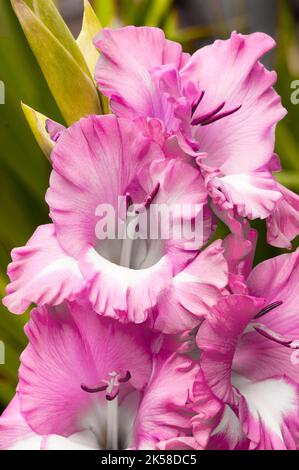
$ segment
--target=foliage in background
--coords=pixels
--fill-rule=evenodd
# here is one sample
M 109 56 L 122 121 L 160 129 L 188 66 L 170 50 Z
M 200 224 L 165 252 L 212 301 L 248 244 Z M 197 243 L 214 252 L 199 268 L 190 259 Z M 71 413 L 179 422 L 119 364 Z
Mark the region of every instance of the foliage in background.
M 127 24 L 158 26 L 163 28 L 168 38 L 181 42 L 186 50 L 192 52 L 201 40 L 207 41 L 216 30 L 220 36 L 228 36 L 224 25 L 181 27 L 177 8 L 174 0 L 93 0 L 93 6 L 100 21 L 96 18 L 86 1 L 84 24 L 79 40 L 75 41 L 50 0 L 11 0 L 22 24 L 27 41 L 8 0 L 0 2 L 0 78 L 6 86 L 6 104 L 0 106 L 0 178 L 1 190 L 0 201 L 1 207 L 0 230 L 0 292 L 2 297 L 7 282 L 6 270 L 12 248 L 25 244 L 37 225 L 48 222 L 48 210 L 44 200 L 51 165 L 43 154 L 49 152 L 49 144 L 43 137 L 44 115 L 67 125 L 80 117 L 82 113 L 100 112 L 108 105 L 96 90 L 91 72 L 97 53 L 86 55 L 86 46 L 100 26 L 119 26 Z M 299 191 L 299 136 L 297 128 L 298 108 L 290 103 L 290 83 L 299 77 L 299 54 L 294 22 L 286 1 L 281 1 L 278 29 L 277 71 L 279 75 L 278 90 L 290 115 L 279 126 L 277 134 L 277 149 L 285 169 L 280 180 L 294 190 Z M 16 317 L 9 313 L 0 304 L 0 340 L 5 341 L 6 365 L 0 365 L 0 408 L 4 406 L 13 395 L 17 380 L 18 358 L 26 343 L 22 328 L 28 316 Z M 257 256 L 257 262 L 281 252 L 270 247 L 265 242 L 264 223 L 256 223 L 260 233 Z M 26 121 L 26 117 L 33 130 L 42 150 L 38 146 Z M 224 236 L 226 230 L 222 225 L 215 236 Z M 21 106 L 21 100 L 24 104 L 25 119 Z M 54 51 L 49 59 L 48 50 Z M 32 54 L 28 41 L 36 57 Z M 43 115 L 36 114 L 35 109 Z M 244 27 L 240 24 L 240 32 Z

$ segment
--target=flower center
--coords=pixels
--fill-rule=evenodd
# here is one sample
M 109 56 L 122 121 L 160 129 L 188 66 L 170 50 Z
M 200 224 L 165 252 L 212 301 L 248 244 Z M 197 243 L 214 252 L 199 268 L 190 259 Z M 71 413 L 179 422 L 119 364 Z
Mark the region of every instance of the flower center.
M 129 382 L 131 375 L 130 371 L 120 372 L 113 371 L 108 374 L 108 376 L 98 384 L 91 387 L 84 384 L 80 385 L 82 390 L 88 393 L 94 393 L 105 392 L 105 396 L 107 401 L 106 426 L 106 433 L 105 446 L 106 450 L 118 450 L 120 441 L 119 408 L 118 397 L 121 384 Z
M 164 244 L 158 234 L 152 233 L 151 221 L 151 211 L 149 210 L 160 189 L 160 185 L 158 182 L 151 192 L 147 194 L 143 202 L 134 204 L 130 193 L 128 192 L 125 197 L 126 201 L 125 216 L 121 223 L 121 229 L 118 228 L 118 237 L 115 239 L 108 238 L 101 240 L 96 248 L 99 254 L 109 261 L 120 266 L 136 270 L 149 268 L 154 265 L 162 258 L 164 249 Z

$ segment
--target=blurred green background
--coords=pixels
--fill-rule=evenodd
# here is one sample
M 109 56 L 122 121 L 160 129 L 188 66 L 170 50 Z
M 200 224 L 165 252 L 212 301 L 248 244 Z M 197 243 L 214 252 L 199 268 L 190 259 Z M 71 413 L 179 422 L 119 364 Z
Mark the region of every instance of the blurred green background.
M 291 82 L 299 78 L 299 44 L 298 40 L 299 2 L 284 0 L 146 0 L 93 0 L 92 4 L 103 26 L 119 26 L 127 24 L 159 26 L 163 28 L 168 38 L 181 42 L 186 50 L 191 52 L 218 37 L 227 37 L 233 28 L 244 33 L 259 30 L 274 35 L 278 43 L 277 50 L 266 58 L 266 65 L 276 69 L 279 77 L 277 88 L 289 113 L 277 129 L 277 151 L 281 158 L 284 169 L 279 178 L 288 187 L 299 192 L 299 136 L 298 129 L 299 105 L 291 104 Z M 48 210 L 44 200 L 50 169 L 50 165 L 36 143 L 20 106 L 21 101 L 47 116 L 64 123 L 63 119 L 8 0 L 0 0 L 0 80 L 5 84 L 5 104 L 0 105 L 0 286 L 2 298 L 7 283 L 6 270 L 12 248 L 25 244 L 37 225 L 48 222 Z M 0 412 L 14 394 L 20 353 L 26 344 L 23 328 L 29 314 L 17 317 L 9 313 L 0 305 L 0 340 L 5 343 L 5 364 L 0 366 Z M 82 0 L 55 0 L 57 5 L 74 35 L 79 34 L 82 18 Z M 280 251 L 266 245 L 264 223 L 257 223 L 260 234 L 256 262 L 277 255 Z M 217 234 L 223 236 L 226 230 L 221 226 Z M 33 0 L 25 0 L 30 5 Z

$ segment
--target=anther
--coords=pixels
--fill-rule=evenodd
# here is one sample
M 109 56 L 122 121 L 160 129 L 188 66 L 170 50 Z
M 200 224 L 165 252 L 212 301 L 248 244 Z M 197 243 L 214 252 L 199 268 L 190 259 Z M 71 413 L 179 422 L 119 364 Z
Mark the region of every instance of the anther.
M 262 309 L 255 317 L 255 319 L 259 319 L 260 318 L 271 311 L 280 306 L 283 304 L 283 301 L 277 301 Z

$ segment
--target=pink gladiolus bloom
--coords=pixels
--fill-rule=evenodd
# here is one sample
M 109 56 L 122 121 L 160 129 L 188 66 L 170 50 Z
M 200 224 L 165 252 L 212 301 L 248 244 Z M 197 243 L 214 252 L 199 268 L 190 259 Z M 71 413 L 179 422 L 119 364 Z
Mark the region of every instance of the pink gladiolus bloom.
M 298 445 L 299 427 L 299 375 L 298 371 L 299 319 L 297 287 L 299 279 L 299 251 L 292 254 L 283 255 L 258 265 L 247 278 L 248 295 L 230 295 L 221 299 L 199 329 L 196 342 L 202 352 L 200 363 L 205 383 L 210 387 L 211 395 L 224 408 L 214 414 L 214 428 L 211 432 L 207 448 L 244 448 L 264 450 L 296 449 Z
M 140 123 L 144 119 L 160 119 L 165 127 L 165 140 L 161 142 L 166 152 L 181 157 L 176 140 L 183 152 L 195 157 L 204 178 L 209 195 L 221 211 L 236 210 L 240 217 L 267 219 L 271 215 L 269 240 L 277 246 L 286 247 L 298 232 L 298 205 L 294 197 L 285 197 L 285 189 L 277 184 L 272 172 L 277 170 L 277 156 L 273 155 L 276 125 L 284 116 L 286 112 L 273 88 L 276 81 L 276 73 L 266 70 L 258 60 L 276 45 L 274 40 L 265 34 L 257 33 L 246 36 L 234 32 L 228 40 L 218 40 L 213 45 L 202 48 L 192 55 L 184 54 L 179 44 L 166 40 L 163 31 L 156 28 L 130 26 L 116 30 L 104 29 L 94 41 L 101 53 L 96 69 L 95 77 L 100 89 L 110 100 L 111 108 L 116 115 L 136 120 Z M 277 236 L 277 226 L 283 231 L 284 236 Z
M 202 244 L 210 238 L 212 220 L 207 204 L 207 196 L 201 175 L 190 162 L 165 158 L 160 146 L 145 136 L 132 122 L 110 116 L 91 116 L 80 121 L 59 134 L 52 156 L 53 167 L 47 199 L 53 224 L 39 227 L 26 246 L 13 251 L 8 273 L 11 280 L 4 303 L 13 313 L 21 313 L 33 302 L 39 305 L 59 305 L 65 300 L 74 300 L 83 290 L 96 313 L 128 322 L 142 323 L 148 319 L 152 325 L 166 332 L 176 332 L 198 324 L 198 319 L 207 314 L 207 309 L 217 301 L 227 283 L 227 267 L 220 241 L 209 247 L 207 252 L 198 254 Z M 171 208 L 178 204 L 199 208 L 203 215 L 202 227 L 203 233 L 202 239 L 191 245 L 183 233 L 181 239 L 173 236 L 175 225 L 192 219 L 195 214 L 181 214 L 170 220 L 170 233 L 168 239 L 111 239 L 99 240 L 96 235 L 97 222 L 97 209 L 100 204 L 109 204 L 117 212 L 119 196 L 133 201 L 146 214 L 153 202 L 158 206 Z M 57 136 L 57 126 L 51 123 L 53 133 Z M 202 276 L 202 269 L 211 273 Z M 168 308 L 170 301 L 176 310 Z M 138 214 L 136 218 L 136 226 L 140 219 Z
M 195 362 L 175 352 L 161 334 L 156 334 L 142 325 L 124 325 L 114 320 L 100 317 L 85 304 L 71 304 L 67 306 L 35 309 L 26 328 L 29 344 L 21 356 L 17 396 L 0 419 L 0 449 L 40 449 L 155 449 L 158 445 L 179 437 L 191 435 L 191 424 L 187 406 L 189 394 L 199 368 Z

